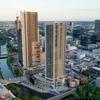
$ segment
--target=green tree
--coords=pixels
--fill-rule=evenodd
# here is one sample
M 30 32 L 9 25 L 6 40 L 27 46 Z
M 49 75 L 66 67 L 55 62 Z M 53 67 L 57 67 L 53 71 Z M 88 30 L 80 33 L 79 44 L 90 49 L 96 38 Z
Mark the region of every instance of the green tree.
M 3 77 L 1 67 L 0 70 L 0 79 L 4 78 Z
M 35 96 L 34 97 L 33 95 L 32 100 L 40 100 L 39 97 Z
M 7 47 L 9 53 L 17 52 L 16 48 L 14 46 L 9 43 L 11 42 L 8 42 Z
M 13 99 L 14 100 L 23 100 L 21 98 L 15 97 L 17 98 Z
M 3 32 L 0 32 L 0 43 L 2 44 L 7 42 L 7 38 Z
M 96 93 L 96 89 L 94 85 L 93 87 L 93 84 L 87 81 L 87 83 L 86 81 L 83 85 L 78 88 L 76 93 L 75 94 L 75 98 L 77 98 L 79 100 L 97 100 L 95 98 L 97 97 Z
M 13 64 L 14 60 L 15 59 L 11 56 L 8 57 L 8 62 L 11 64 Z
M 14 74 L 17 76 L 22 76 L 23 74 L 23 72 L 21 68 L 18 68 L 14 69 Z

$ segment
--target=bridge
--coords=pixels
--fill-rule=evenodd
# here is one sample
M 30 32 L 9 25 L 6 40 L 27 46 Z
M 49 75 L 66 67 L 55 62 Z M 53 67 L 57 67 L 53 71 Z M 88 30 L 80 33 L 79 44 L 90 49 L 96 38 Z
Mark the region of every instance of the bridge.
M 6 85 L 14 83 L 19 83 L 24 81 L 25 80 L 27 79 L 24 77 L 17 77 L 15 78 L 5 79 L 1 79 L 0 82 L 1 84 Z
M 1 56 L 0 54 L 0 59 L 4 59 L 8 57 L 8 55 L 6 54 L 2 54 Z

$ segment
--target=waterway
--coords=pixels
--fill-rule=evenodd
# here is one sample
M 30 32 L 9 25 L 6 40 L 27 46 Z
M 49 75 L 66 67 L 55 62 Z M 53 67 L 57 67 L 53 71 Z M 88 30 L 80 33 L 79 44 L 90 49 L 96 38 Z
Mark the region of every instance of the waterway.
M 8 79 L 13 77 L 13 75 L 7 64 L 7 58 L 3 58 L 5 59 L 0 59 L 0 68 L 4 79 Z M 1 51 L 0 49 L 1 53 L 0 54 L 3 55 L 7 55 L 8 54 L 6 46 L 6 43 L 5 45 L 1 45 L 1 49 L 0 47 Z
M 50 97 L 52 96 L 49 94 L 45 94 L 37 93 L 37 92 L 27 88 L 21 85 L 15 84 L 9 84 L 7 87 L 8 89 L 12 91 L 13 94 L 17 97 L 21 98 L 23 100 L 32 100 L 32 97 L 38 97 L 39 99 L 40 100 L 45 100 Z M 9 79 L 13 77 L 13 75 L 7 64 L 7 58 L 3 58 L 5 59 L 0 59 L 0 68 L 2 72 L 3 78 L 5 79 Z M 0 55 L 2 56 L 5 55 L 3 56 L 8 55 L 7 48 L 6 47 L 6 43 L 5 45 L 1 45 L 0 51 Z

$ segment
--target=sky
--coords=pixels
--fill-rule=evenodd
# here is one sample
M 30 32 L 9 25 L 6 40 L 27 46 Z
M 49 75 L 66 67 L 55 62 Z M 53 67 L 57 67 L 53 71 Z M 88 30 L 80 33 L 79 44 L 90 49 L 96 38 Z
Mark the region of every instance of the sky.
M 0 0 L 0 20 L 15 20 L 16 16 L 19 15 L 20 17 L 20 11 L 33 11 L 38 12 L 39 20 L 43 20 L 41 21 L 48 20 L 91 20 L 100 19 L 100 0 Z

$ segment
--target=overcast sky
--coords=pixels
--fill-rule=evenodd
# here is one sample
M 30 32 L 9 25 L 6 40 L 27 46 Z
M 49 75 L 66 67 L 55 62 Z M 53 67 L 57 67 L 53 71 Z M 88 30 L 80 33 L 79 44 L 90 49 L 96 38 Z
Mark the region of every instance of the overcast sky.
M 30 11 L 34 11 L 38 12 L 39 18 L 39 20 L 89 20 L 100 19 L 100 0 L 0 0 L 0 20 L 15 20 L 15 17 L 21 13 L 19 12 L 25 10 Z

